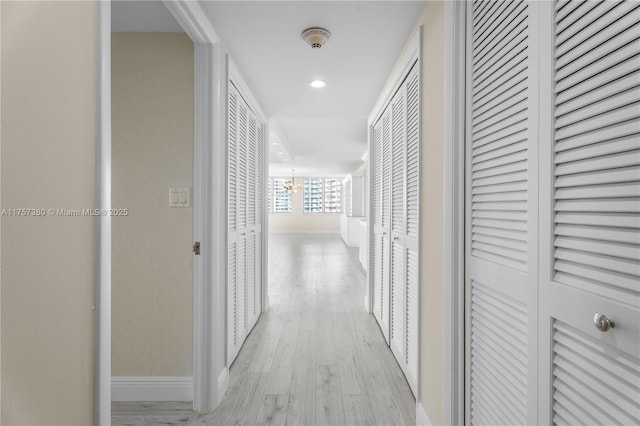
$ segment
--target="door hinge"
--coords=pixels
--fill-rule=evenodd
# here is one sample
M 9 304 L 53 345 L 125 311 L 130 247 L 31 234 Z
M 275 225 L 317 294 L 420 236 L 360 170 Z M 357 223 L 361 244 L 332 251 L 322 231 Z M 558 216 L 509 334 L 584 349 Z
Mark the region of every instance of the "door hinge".
M 200 242 L 195 242 L 193 245 L 193 253 L 196 255 L 200 255 Z

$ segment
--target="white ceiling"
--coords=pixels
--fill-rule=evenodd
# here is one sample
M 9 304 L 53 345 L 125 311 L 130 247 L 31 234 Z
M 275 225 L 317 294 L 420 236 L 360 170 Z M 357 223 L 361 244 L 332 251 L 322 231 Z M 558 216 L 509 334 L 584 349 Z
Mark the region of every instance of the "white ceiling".
M 424 0 L 296 1 L 208 1 L 202 1 L 217 32 L 227 47 L 231 56 L 270 120 L 270 175 L 289 175 L 294 167 L 298 176 L 343 176 L 357 169 L 366 150 L 367 118 L 412 28 L 424 6 Z M 133 1 L 115 0 L 112 4 L 112 32 L 184 32 L 160 0 Z M 333 35 L 321 50 L 312 50 L 300 37 L 302 30 L 316 25 L 328 29 Z M 309 82 L 316 79 L 327 81 L 327 87 L 320 89 L 310 88 Z
M 270 175 L 288 175 L 294 167 L 298 176 L 342 176 L 357 169 L 366 150 L 367 118 L 408 36 L 424 6 L 425 1 L 206 1 L 205 7 L 218 33 L 240 71 L 269 118 L 271 131 Z M 311 26 L 319 26 L 331 31 L 332 37 L 321 50 L 313 50 L 299 37 L 302 31 Z M 310 88 L 309 82 L 316 79 L 327 81 L 327 87 L 320 89 Z
M 161 1 L 157 0 L 136 1 L 122 0 L 116 0 L 112 2 L 111 12 L 112 14 L 112 32 L 184 32 L 181 27 Z

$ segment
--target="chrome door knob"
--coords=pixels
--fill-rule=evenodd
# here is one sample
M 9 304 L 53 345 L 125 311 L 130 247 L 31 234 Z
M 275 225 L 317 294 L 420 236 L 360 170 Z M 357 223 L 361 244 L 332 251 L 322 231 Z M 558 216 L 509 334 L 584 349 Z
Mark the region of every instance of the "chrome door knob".
M 615 322 L 612 318 L 608 318 L 606 315 L 597 313 L 599 314 L 594 314 L 594 324 L 596 328 L 602 332 L 606 332 L 607 331 L 611 328 L 615 328 Z

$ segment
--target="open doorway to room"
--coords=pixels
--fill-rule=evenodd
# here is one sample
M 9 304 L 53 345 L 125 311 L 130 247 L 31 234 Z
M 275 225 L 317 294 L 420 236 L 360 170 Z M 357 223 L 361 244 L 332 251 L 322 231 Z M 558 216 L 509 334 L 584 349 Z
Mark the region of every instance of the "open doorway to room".
M 415 423 L 417 379 L 412 389 L 370 310 L 367 242 L 367 208 L 370 202 L 367 163 L 370 117 L 380 97 L 386 105 L 399 86 L 381 95 L 386 82 L 423 6 L 421 2 L 205 2 L 215 28 L 268 119 L 269 167 L 264 197 L 268 213 L 268 296 L 265 310 L 249 335 L 242 334 L 241 349 L 230 358 L 230 388 L 218 408 L 198 421 L 217 423 L 261 424 L 265 422 L 299 424 L 408 424 Z M 304 40 L 303 31 L 319 25 L 327 40 L 321 48 L 313 48 Z M 232 117 L 229 121 L 229 141 L 245 137 Z M 237 190 L 245 191 L 244 186 L 229 186 L 231 209 L 237 198 Z M 244 163 L 230 159 L 229 170 L 244 170 Z M 401 71 L 391 86 L 404 82 L 407 70 Z M 406 114 L 394 113 L 395 122 L 406 121 Z M 235 315 L 234 320 L 241 325 L 245 319 Z M 255 44 L 255 40 L 267 38 L 270 42 Z M 242 273 L 231 278 L 245 279 Z M 230 156 L 237 151 L 229 146 Z
M 194 119 L 194 44 L 161 2 L 113 2 L 111 48 L 112 154 L 111 172 L 113 208 L 123 213 L 112 217 L 112 390 L 113 424 L 126 420 L 123 416 L 156 412 L 153 404 L 161 404 L 166 412 L 166 401 L 172 401 L 172 409 L 185 408 L 191 411 L 193 396 L 193 255 Z

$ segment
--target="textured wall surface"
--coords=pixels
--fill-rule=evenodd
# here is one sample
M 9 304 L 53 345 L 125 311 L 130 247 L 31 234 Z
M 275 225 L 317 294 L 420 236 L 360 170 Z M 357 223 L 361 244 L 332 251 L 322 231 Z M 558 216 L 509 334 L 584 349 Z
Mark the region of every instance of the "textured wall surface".
M 292 213 L 273 213 L 269 214 L 269 232 L 317 232 L 338 233 L 340 229 L 340 214 L 307 214 L 303 213 L 303 189 L 300 189 L 297 193 L 292 196 Z M 295 177 L 295 183 L 304 184 L 304 178 Z
M 21 2 L 2 1 L 1 46 L 2 125 L 1 182 L 2 208 L 75 209 L 95 207 L 96 77 L 96 4 L 92 2 Z M 2 404 L 1 423 L 5 425 L 87 425 L 93 423 L 94 367 L 94 324 L 95 220 L 90 217 L 2 217 L 2 342 Z
M 129 208 L 130 214 L 126 217 L 113 217 L 112 334 L 112 376 L 192 376 L 192 246 L 193 208 L 169 208 L 169 187 L 193 187 L 193 59 L 193 42 L 183 33 L 112 33 L 113 169 L 112 203 L 114 208 Z

